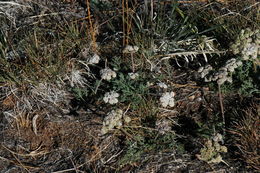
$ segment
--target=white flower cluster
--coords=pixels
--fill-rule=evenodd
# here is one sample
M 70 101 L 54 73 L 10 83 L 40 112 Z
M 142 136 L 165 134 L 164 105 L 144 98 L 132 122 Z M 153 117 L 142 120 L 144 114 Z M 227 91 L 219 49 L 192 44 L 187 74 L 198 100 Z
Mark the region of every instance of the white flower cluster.
M 101 134 L 105 134 L 110 130 L 111 130 L 116 127 L 121 127 L 122 125 L 122 121 L 123 111 L 120 109 L 116 109 L 118 110 L 111 110 L 113 111 L 109 112 L 107 118 L 106 116 L 103 122 L 103 126 L 101 131 L 103 133 Z
M 214 73 L 214 74 L 211 79 L 210 77 L 209 80 L 216 81 L 217 81 L 218 84 L 221 85 L 227 81 L 231 83 L 232 83 L 232 76 L 230 76 L 231 72 L 232 74 L 236 68 L 242 65 L 242 62 L 233 58 L 229 60 L 228 60 L 225 65 L 225 66 L 220 68 L 218 72 Z
M 166 106 L 173 107 L 174 107 L 175 103 L 175 98 L 174 100 L 175 93 L 173 92 L 165 92 L 165 94 L 164 92 L 160 98 L 160 101 L 163 107 L 168 107 Z
M 128 73 L 129 77 L 134 80 L 135 79 L 139 77 L 139 74 L 137 73 L 130 72 L 132 73 Z
M 100 60 L 100 56 L 96 54 L 92 55 L 94 56 L 89 57 L 87 61 L 89 65 L 90 64 L 98 64 Z
M 198 154 L 196 155 L 199 160 L 201 160 L 205 161 L 210 164 L 211 163 L 218 163 L 223 162 L 225 163 L 222 158 L 221 153 L 226 153 L 227 151 L 227 147 L 225 146 L 220 145 L 220 143 L 218 143 L 223 141 L 223 139 L 222 135 L 218 134 L 211 140 L 207 140 L 204 145 L 204 147 L 200 150 L 200 154 Z
M 234 72 L 234 70 L 243 64 L 242 61 L 238 60 L 234 59 L 236 58 L 231 58 L 233 59 L 230 59 L 226 62 L 224 67 L 222 67 L 225 71 L 232 72 L 230 73 Z
M 231 45 L 231 50 L 232 50 L 234 54 L 241 54 L 243 60 L 255 60 L 260 54 L 260 29 L 253 31 L 252 30 L 248 28 L 246 29 L 241 31 L 240 35 L 239 35 L 234 44 Z
M 116 77 L 116 72 L 112 70 L 109 68 L 104 68 L 106 69 L 102 69 L 100 72 L 102 80 L 103 79 L 108 81 L 111 80 L 111 79 Z
M 213 69 L 211 65 L 206 65 L 204 68 L 203 66 L 198 69 L 198 73 L 199 73 L 201 78 L 203 78 L 210 73 L 210 71 L 214 70 Z
M 219 142 L 224 143 L 223 136 L 220 134 L 218 133 L 214 136 L 213 136 L 212 140 L 215 142 Z
M 161 88 L 165 89 L 169 88 L 168 87 L 165 83 L 161 82 L 160 81 L 157 85 Z
M 232 76 L 229 74 L 232 74 L 236 68 L 242 65 L 242 61 L 236 60 L 235 58 L 231 58 L 233 59 L 228 60 L 223 67 L 222 67 L 216 72 L 211 75 L 207 75 L 214 69 L 209 65 L 208 65 L 204 67 L 199 68 L 198 73 L 200 74 L 201 78 L 204 78 L 205 82 L 217 81 L 218 84 L 221 85 L 227 81 L 231 83 L 232 83 Z
M 228 76 L 228 71 L 227 73 L 226 69 L 222 68 L 220 68 L 218 72 L 214 73 L 214 75 L 209 77 L 210 78 L 206 80 L 209 81 L 217 81 L 218 84 L 221 85 L 227 81 L 227 82 L 232 83 L 232 77 L 230 76 Z
M 103 122 L 103 126 L 101 132 L 102 134 L 106 134 L 109 130 L 111 130 L 116 127 L 116 128 L 120 128 L 122 125 L 124 120 L 125 123 L 129 123 L 131 120 L 132 119 L 128 116 L 123 116 L 123 111 L 120 109 L 116 109 L 118 110 L 111 110 L 113 111 L 109 112 L 107 118 L 106 116 Z
M 118 103 L 118 99 L 119 95 L 117 92 L 113 91 L 105 93 L 105 95 L 103 99 L 105 103 L 114 104 Z
M 147 87 L 150 87 L 154 85 L 154 83 L 148 81 L 146 84 Z

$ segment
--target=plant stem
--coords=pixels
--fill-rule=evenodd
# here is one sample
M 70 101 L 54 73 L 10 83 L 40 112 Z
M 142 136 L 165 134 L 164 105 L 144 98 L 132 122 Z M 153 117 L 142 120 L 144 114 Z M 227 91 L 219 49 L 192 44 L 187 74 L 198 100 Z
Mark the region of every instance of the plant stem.
M 135 72 L 134 61 L 133 53 L 131 53 L 131 57 L 132 67 L 133 74 Z
M 90 27 L 90 31 L 92 39 L 93 49 L 94 52 L 96 52 L 96 47 L 97 49 L 96 45 L 96 41 L 95 32 L 94 30 L 92 21 L 91 16 L 90 8 L 90 4 L 89 0 L 86 0 L 88 15 L 88 16 Z
M 218 85 L 219 99 L 221 111 L 222 117 L 222 122 L 224 127 L 223 128 L 223 137 L 225 137 L 225 118 L 224 111 L 223 100 L 221 92 L 221 86 L 219 83 Z

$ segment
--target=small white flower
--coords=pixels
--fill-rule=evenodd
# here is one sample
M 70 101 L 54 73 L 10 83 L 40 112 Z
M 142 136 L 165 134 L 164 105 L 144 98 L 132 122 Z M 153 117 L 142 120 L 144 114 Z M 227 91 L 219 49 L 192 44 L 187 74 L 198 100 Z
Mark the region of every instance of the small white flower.
M 252 55 L 256 53 L 257 53 L 258 47 L 254 44 L 248 44 L 246 48 L 245 46 L 245 48 L 247 55 Z
M 138 73 L 128 73 L 129 77 L 134 80 L 135 79 L 140 76 L 139 75 Z
M 124 48 L 123 53 L 134 53 L 138 51 L 139 49 L 139 47 L 138 46 L 134 46 L 128 45 Z
M 103 99 L 105 103 L 114 104 L 118 103 L 118 99 L 119 95 L 117 92 L 113 91 L 105 93 L 105 95 Z
M 242 55 L 242 59 L 245 60 L 253 60 L 257 59 L 257 56 L 259 56 L 259 40 L 260 42 L 259 35 L 260 35 L 258 30 L 253 31 L 249 29 L 248 29 L 244 31 L 242 30 L 240 34 L 240 35 L 235 42 L 231 47 L 231 48 L 235 54 L 241 53 L 240 54 Z
M 198 73 L 200 73 L 200 77 L 203 78 L 210 73 L 210 71 L 214 70 L 213 69 L 211 65 L 206 65 L 205 67 L 201 67 L 198 69 Z
M 227 77 L 226 80 L 227 82 L 232 83 L 233 82 L 232 77 Z
M 154 84 L 148 81 L 147 84 L 146 82 L 147 87 L 153 86 Z
M 207 74 L 205 72 L 201 72 L 201 78 L 204 78 Z
M 198 73 L 202 73 L 204 69 L 204 67 L 202 66 L 198 69 Z
M 223 137 L 221 134 L 217 133 L 213 138 L 213 141 L 216 142 L 222 142 L 223 143 L 224 142 Z
M 131 118 L 129 116 L 125 116 L 123 117 L 125 122 L 127 123 L 131 122 Z
M 165 83 L 161 82 L 160 81 L 157 85 L 161 88 L 165 89 L 169 88 L 168 87 Z
M 164 93 L 160 98 L 160 101 L 163 107 L 168 107 L 166 106 L 174 107 L 175 103 L 175 102 L 174 98 L 175 94 L 174 92 L 168 92 Z
M 111 80 L 111 79 L 116 77 L 116 75 L 115 71 L 112 70 L 108 68 L 104 68 L 106 69 L 102 69 L 100 72 L 102 80 L 103 79 L 108 81 Z
M 243 64 L 242 61 L 237 61 L 237 66 L 241 66 Z
M 235 71 L 235 66 L 229 66 L 228 69 L 228 71 L 232 73 L 233 72 Z
M 95 54 L 94 55 L 88 58 L 88 63 L 91 64 L 98 64 L 100 60 L 100 59 L 99 55 Z
M 249 56 L 244 55 L 243 54 L 242 59 L 246 61 L 247 60 L 249 60 Z

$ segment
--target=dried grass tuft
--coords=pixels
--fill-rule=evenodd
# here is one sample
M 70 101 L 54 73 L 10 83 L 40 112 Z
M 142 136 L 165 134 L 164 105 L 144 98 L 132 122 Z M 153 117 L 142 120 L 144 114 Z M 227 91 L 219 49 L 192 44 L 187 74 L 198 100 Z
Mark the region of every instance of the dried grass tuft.
M 248 166 L 249 167 L 254 169 L 258 171 L 260 171 L 260 152 L 259 148 L 260 144 L 260 105 L 256 105 L 256 104 L 241 113 L 243 115 L 240 117 L 236 117 L 238 118 L 236 122 L 235 122 L 233 126 L 233 130 L 230 131 L 233 136 L 234 144 L 238 149 L 238 154 L 241 158 L 241 160 L 246 162 Z

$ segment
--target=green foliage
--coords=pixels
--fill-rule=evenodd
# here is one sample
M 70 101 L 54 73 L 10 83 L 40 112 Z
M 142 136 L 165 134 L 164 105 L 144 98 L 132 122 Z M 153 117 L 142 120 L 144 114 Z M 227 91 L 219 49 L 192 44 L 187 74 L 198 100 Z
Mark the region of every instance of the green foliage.
M 254 69 L 254 63 L 251 61 L 243 61 L 243 65 L 238 67 L 232 74 L 233 83 L 232 81 L 232 83 L 225 82 L 222 86 L 221 84 L 221 89 L 222 93 L 226 94 L 231 93 L 238 93 L 244 96 L 250 96 L 254 94 L 260 93 L 259 80 L 257 76 L 260 72 L 260 69 L 258 68 Z M 217 82 L 212 82 L 207 85 L 213 90 L 218 91 L 218 87 L 216 83 Z
M 118 71 L 125 72 L 130 70 L 132 68 L 129 66 L 130 65 L 122 61 L 122 57 L 116 56 L 112 58 L 111 66 Z
M 238 88 L 238 92 L 242 94 L 243 95 L 251 95 L 255 92 L 259 93 L 260 92 L 259 88 L 260 89 L 256 84 L 252 77 L 252 73 L 255 73 L 252 71 L 254 71 L 253 67 L 253 63 L 249 61 L 248 61 L 244 63 L 242 67 L 240 67 L 234 75 L 235 80 L 238 80 L 233 84 Z
M 159 51 L 164 53 L 168 53 L 173 50 L 181 48 L 181 46 L 177 41 L 183 41 L 194 38 L 197 33 L 197 28 L 191 24 L 189 18 L 185 16 L 183 11 L 179 7 L 177 2 L 173 2 L 171 6 L 158 3 L 158 7 L 154 10 L 158 13 L 151 21 L 151 16 L 145 13 L 141 12 L 136 12 L 132 17 L 134 21 L 133 38 L 136 45 L 144 49 L 145 53 L 149 56 L 153 55 L 154 50 L 154 46 L 159 47 Z
M 112 86 L 114 90 L 120 93 L 120 102 L 130 103 L 132 104 L 132 108 L 135 109 L 140 105 L 145 97 L 148 93 L 148 88 L 146 82 L 147 81 L 140 76 L 136 79 L 131 79 L 128 74 L 118 72 L 118 77 L 112 81 Z
M 144 142 L 144 138 L 140 136 L 136 136 L 135 139 L 137 141 L 131 142 L 132 141 L 127 141 L 127 150 L 123 157 L 120 159 L 119 164 L 120 165 L 124 165 L 128 163 L 131 163 L 139 161 L 141 158 L 141 156 L 144 152 L 143 148 L 144 149 L 146 147 Z
M 253 64 L 251 61 L 245 61 L 242 66 L 238 67 L 234 73 L 232 75 L 233 79 L 233 83 L 225 83 L 225 84 L 221 86 L 221 91 L 224 93 L 238 93 L 244 96 L 249 96 L 255 93 L 260 93 L 260 88 L 258 84 L 257 86 L 257 78 L 254 78 L 254 74 L 258 72 L 256 72 L 254 71 Z M 217 87 L 215 84 L 215 88 L 217 91 Z
M 224 127 L 223 123 L 221 122 L 219 121 L 221 120 L 216 120 L 217 118 L 214 120 L 212 120 L 206 123 L 204 122 L 205 123 L 199 122 L 197 122 L 198 127 L 199 126 L 197 130 L 196 129 L 196 134 L 201 137 L 205 138 L 210 139 L 215 132 L 218 131 L 222 131 Z
M 175 135 L 171 133 L 169 133 L 162 135 L 156 133 L 158 132 L 153 132 L 147 131 L 146 133 L 146 137 L 138 135 L 135 136 L 134 141 L 128 141 L 126 142 L 127 148 L 126 152 L 120 160 L 119 163 L 120 166 L 140 161 L 140 159 L 143 159 L 146 153 L 152 153 L 157 154 L 165 150 L 169 150 L 173 151 L 177 146 L 175 140 Z
M 87 88 L 83 88 L 75 87 L 76 88 L 71 88 L 71 91 L 74 96 L 77 100 L 81 101 L 85 100 L 83 99 L 88 96 L 88 92 L 89 92 Z

